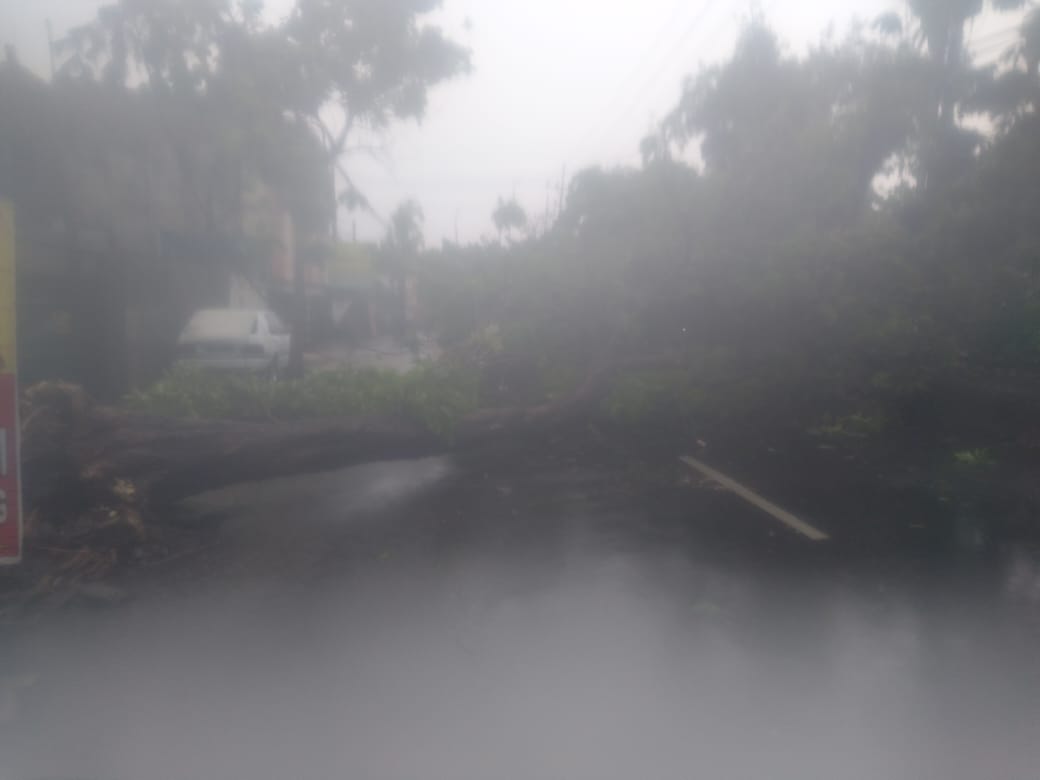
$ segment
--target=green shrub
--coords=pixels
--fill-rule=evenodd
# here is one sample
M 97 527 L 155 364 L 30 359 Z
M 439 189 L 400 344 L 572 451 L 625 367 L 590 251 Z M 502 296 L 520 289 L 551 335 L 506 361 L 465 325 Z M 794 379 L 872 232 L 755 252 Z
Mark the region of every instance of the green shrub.
M 636 424 L 661 416 L 679 416 L 688 419 L 703 410 L 707 399 L 705 392 L 693 379 L 688 370 L 676 369 L 644 371 L 624 376 L 618 379 L 603 402 L 604 411 L 612 418 L 620 422 Z
M 982 468 L 991 467 L 996 464 L 996 460 L 993 454 L 989 449 L 983 448 L 970 449 L 960 450 L 953 453 L 954 462 L 959 466 L 970 468 Z
M 449 436 L 459 418 L 477 408 L 479 383 L 475 374 L 455 366 L 449 367 L 430 364 L 404 374 L 375 369 L 345 369 L 311 374 L 300 380 L 274 383 L 257 376 L 220 374 L 182 367 L 171 370 L 163 379 L 146 389 L 132 393 L 126 399 L 127 406 L 138 411 L 179 417 L 282 420 L 316 418 L 381 416 L 410 419 L 441 435 Z
M 810 429 L 810 433 L 816 436 L 829 437 L 864 438 L 880 433 L 884 426 L 884 418 L 877 413 L 856 412 L 852 414 L 836 418 L 828 416 L 818 425 Z

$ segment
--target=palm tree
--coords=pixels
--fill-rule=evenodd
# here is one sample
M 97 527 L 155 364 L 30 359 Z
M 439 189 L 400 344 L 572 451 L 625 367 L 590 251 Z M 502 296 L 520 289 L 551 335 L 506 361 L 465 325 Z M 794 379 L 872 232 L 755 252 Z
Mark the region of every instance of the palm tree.
M 423 230 L 424 214 L 420 204 L 411 199 L 400 203 L 391 215 L 384 244 L 389 270 L 397 300 L 399 321 L 398 326 L 401 337 L 408 338 L 407 283 L 410 268 L 424 244 Z
M 1029 0 L 908 0 L 909 9 L 918 21 L 918 36 L 939 68 L 940 77 L 937 112 L 944 125 L 950 128 L 954 123 L 954 108 L 955 98 L 954 81 L 957 72 L 964 63 L 964 31 L 966 23 L 982 12 L 986 6 L 996 11 L 1008 11 L 1023 7 Z
M 492 216 L 493 221 L 501 239 L 504 232 L 510 240 L 514 229 L 521 230 L 527 225 L 527 217 L 526 213 L 515 197 L 505 200 L 500 197 Z

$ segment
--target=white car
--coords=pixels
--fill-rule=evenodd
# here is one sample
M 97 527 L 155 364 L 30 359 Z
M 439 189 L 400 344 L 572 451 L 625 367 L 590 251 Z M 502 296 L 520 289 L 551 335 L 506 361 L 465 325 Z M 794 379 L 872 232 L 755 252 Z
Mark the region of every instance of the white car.
M 178 364 L 208 369 L 262 373 L 274 378 L 284 370 L 288 363 L 291 336 L 289 331 L 276 314 L 268 310 L 236 309 L 202 309 L 194 313 L 178 339 Z

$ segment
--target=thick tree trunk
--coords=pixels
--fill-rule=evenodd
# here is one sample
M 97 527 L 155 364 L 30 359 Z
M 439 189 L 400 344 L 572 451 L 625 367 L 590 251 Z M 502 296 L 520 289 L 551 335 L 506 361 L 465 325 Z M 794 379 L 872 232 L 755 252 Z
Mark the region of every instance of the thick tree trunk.
M 485 409 L 460 420 L 450 438 L 439 437 L 420 425 L 405 420 L 365 419 L 334 419 L 287 422 L 260 422 L 180 419 L 145 415 L 93 404 L 78 387 L 47 383 L 28 390 L 23 418 L 23 454 L 27 506 L 37 507 L 109 497 L 114 493 L 132 494 L 134 504 L 143 508 L 166 504 L 197 493 L 235 483 L 323 470 L 371 461 L 419 457 L 534 434 L 591 412 L 619 367 L 636 367 L 662 361 L 657 357 L 612 364 L 592 373 L 570 396 L 533 407 Z
M 292 423 L 186 420 L 136 414 L 93 404 L 75 387 L 47 384 L 31 391 L 23 429 L 22 454 L 26 505 L 51 515 L 64 509 L 82 511 L 94 504 L 130 503 L 141 509 L 157 508 L 196 493 L 234 483 L 321 470 L 367 461 L 423 456 L 447 449 L 443 442 L 417 425 L 379 420 L 333 420 Z
M 534 407 L 485 409 L 461 420 L 450 438 L 439 437 L 421 425 L 406 420 L 362 419 L 335 419 L 288 422 L 177 419 L 139 414 L 95 404 L 77 386 L 49 383 L 30 388 L 24 397 L 22 454 L 25 504 L 29 512 L 29 548 L 64 556 L 62 566 L 86 560 L 103 572 L 147 541 L 149 521 L 164 516 L 163 509 L 185 497 L 232 484 L 337 468 L 373 461 L 412 458 L 454 451 L 471 450 L 484 445 L 509 446 L 582 419 L 594 412 L 615 371 L 661 363 L 661 356 L 610 364 L 595 372 L 568 397 Z

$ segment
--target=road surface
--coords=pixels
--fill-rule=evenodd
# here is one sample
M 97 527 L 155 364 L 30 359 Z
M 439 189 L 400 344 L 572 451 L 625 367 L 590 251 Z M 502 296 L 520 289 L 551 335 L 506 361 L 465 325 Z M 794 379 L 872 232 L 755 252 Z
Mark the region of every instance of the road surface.
M 392 778 L 426 780 L 589 778 L 792 778 L 1022 780 L 1036 777 L 1040 759 L 1036 714 L 1040 706 L 1040 559 L 1031 550 L 994 540 L 983 550 L 931 545 L 842 544 L 841 518 L 821 518 L 833 539 L 814 544 L 728 494 L 699 486 L 679 464 L 596 463 L 545 456 L 520 465 L 440 459 L 384 464 L 227 490 L 197 500 L 191 511 L 214 525 L 204 549 L 160 572 L 140 572 L 127 605 L 68 609 L 21 627 L 3 640 L 8 713 L 0 731 L 0 778 L 227 779 Z M 912 516 L 878 521 L 915 526 Z

